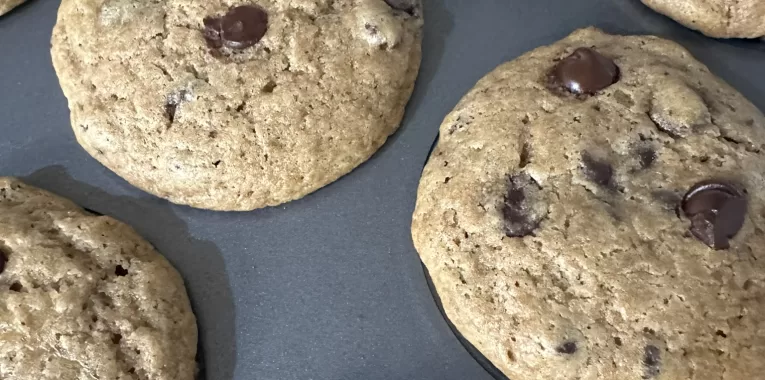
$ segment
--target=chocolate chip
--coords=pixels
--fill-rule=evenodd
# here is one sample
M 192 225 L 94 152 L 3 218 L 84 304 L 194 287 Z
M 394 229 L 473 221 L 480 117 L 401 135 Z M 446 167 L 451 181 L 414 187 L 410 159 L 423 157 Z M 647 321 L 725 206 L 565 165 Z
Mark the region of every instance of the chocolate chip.
M 576 342 L 570 341 L 568 341 L 555 348 L 555 351 L 562 354 L 573 354 L 578 350 Z
M 636 153 L 638 154 L 640 164 L 643 169 L 649 168 L 655 161 L 657 157 L 656 151 L 653 148 L 644 146 L 637 149 Z
M 8 259 L 5 253 L 1 248 L 0 250 L 0 275 L 4 271 L 6 263 L 7 263 Z
M 411 15 L 415 15 L 416 11 L 415 0 L 384 0 L 393 9 L 405 12 Z
M 729 240 L 733 238 L 743 226 L 747 211 L 747 200 L 744 194 L 737 186 L 725 181 L 707 180 L 698 183 L 691 187 L 682 199 L 681 208 L 684 214 L 691 222 L 690 232 L 698 239 L 714 249 L 727 249 L 729 245 Z
M 613 180 L 613 167 L 607 162 L 597 159 L 587 152 L 583 152 L 582 157 L 583 171 L 586 177 L 593 182 L 601 186 L 610 188 L 614 187 Z
M 128 270 L 120 265 L 117 265 L 115 269 L 115 275 L 120 276 L 125 276 L 129 273 Z
M 502 209 L 503 218 L 505 223 L 504 228 L 505 232 L 508 237 L 521 237 L 531 235 L 535 229 L 539 227 L 541 221 L 547 214 L 547 206 L 542 200 L 540 194 L 541 188 L 536 181 L 526 174 L 522 173 L 510 176 L 508 180 L 507 191 Z
M 578 48 L 570 55 L 559 62 L 551 71 L 548 77 L 550 84 L 556 88 L 562 88 L 572 93 L 579 95 L 581 94 L 592 95 L 601 90 L 606 88 L 615 83 L 619 80 L 619 68 L 612 60 L 589 48 Z
M 647 345 L 644 349 L 644 355 L 643 359 L 644 371 L 643 379 L 651 379 L 656 377 L 660 374 L 661 370 L 660 368 L 661 364 L 661 352 L 659 348 L 653 345 Z
M 245 5 L 232 8 L 222 17 L 207 17 L 203 21 L 205 27 L 204 36 L 207 43 L 208 47 L 215 49 L 221 48 L 223 46 L 233 49 L 241 50 L 254 45 L 262 39 L 266 32 L 268 27 L 268 15 L 265 10 L 257 6 L 249 5 Z

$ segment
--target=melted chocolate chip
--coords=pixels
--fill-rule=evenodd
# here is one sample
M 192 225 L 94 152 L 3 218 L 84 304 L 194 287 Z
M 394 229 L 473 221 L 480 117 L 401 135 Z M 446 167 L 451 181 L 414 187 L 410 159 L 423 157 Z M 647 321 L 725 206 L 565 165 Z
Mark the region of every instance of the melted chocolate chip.
M 547 215 L 547 208 L 540 198 L 538 193 L 542 189 L 531 177 L 526 174 L 517 174 L 509 177 L 508 182 L 507 192 L 505 196 L 502 212 L 505 223 L 504 229 L 507 237 L 524 237 L 532 234 L 535 229 L 539 227 L 541 220 Z
M 645 169 L 650 167 L 655 161 L 657 159 L 657 155 L 655 150 L 649 147 L 640 147 L 637 151 L 641 168 Z
M 551 85 L 556 88 L 562 88 L 574 94 L 580 95 L 584 94 L 588 95 L 592 95 L 601 90 L 606 88 L 615 83 L 619 80 L 619 68 L 612 60 L 589 48 L 578 48 L 570 55 L 559 62 L 551 71 L 549 75 L 549 80 Z
M 2 274 L 5 268 L 6 262 L 7 264 L 8 259 L 5 253 L 1 248 L 0 251 L 0 274 Z
M 415 0 L 384 0 L 393 9 L 405 12 L 411 15 L 414 15 L 416 11 Z
M 576 342 L 570 341 L 568 341 L 555 348 L 555 351 L 562 354 L 573 354 L 578 350 Z
M 742 191 L 732 184 L 724 181 L 707 180 L 698 183 L 690 188 L 682 199 L 681 208 L 684 214 L 691 222 L 690 232 L 698 239 L 714 249 L 727 249 L 730 241 L 743 226 L 747 211 L 747 200 Z
M 653 345 L 647 345 L 644 349 L 644 355 L 643 359 L 644 371 L 643 379 L 651 379 L 656 377 L 660 374 L 661 370 L 661 352 L 659 348 Z
M 613 180 L 613 167 L 607 162 L 597 159 L 585 151 L 582 156 L 583 171 L 586 177 L 593 182 L 601 186 L 610 188 L 614 187 Z
M 260 41 L 267 31 L 268 25 L 268 14 L 261 7 L 250 5 L 245 5 L 232 8 L 222 17 L 207 17 L 203 21 L 205 27 L 204 36 L 207 43 L 208 47 L 215 49 L 221 48 L 223 46 L 233 49 L 241 50 L 254 45 Z

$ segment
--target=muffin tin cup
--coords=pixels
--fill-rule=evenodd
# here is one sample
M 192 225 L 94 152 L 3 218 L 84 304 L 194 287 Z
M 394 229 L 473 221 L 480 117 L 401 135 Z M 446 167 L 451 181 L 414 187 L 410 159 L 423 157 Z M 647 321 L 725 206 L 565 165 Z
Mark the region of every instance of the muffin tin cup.
M 498 65 L 539 46 L 555 42 L 577 28 L 594 25 L 610 33 L 658 35 L 677 41 L 760 108 L 765 110 L 764 41 L 714 40 L 685 28 L 643 6 L 638 0 L 424 0 L 425 32 L 422 69 L 401 129 L 367 162 L 348 175 L 305 198 L 277 207 L 242 213 L 213 212 L 174 205 L 136 189 L 89 157 L 77 144 L 70 127 L 68 109 L 49 59 L 50 37 L 59 1 L 30 0 L 0 19 L 0 175 L 21 176 L 26 182 L 69 198 L 83 206 L 126 222 L 164 253 L 184 277 L 200 327 L 200 379 L 215 380 L 378 380 L 401 379 L 434 380 L 478 380 L 505 379 L 468 343 L 461 339 L 442 315 L 412 243 L 409 230 L 420 174 L 442 120 L 476 81 Z

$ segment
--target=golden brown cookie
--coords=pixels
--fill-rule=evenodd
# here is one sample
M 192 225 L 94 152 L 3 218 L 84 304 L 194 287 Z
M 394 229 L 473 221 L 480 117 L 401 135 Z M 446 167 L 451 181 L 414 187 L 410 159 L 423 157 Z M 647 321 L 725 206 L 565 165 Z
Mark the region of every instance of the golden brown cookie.
M 0 0 L 0 15 L 3 15 L 9 12 L 16 7 L 24 2 L 26 0 Z
M 72 125 L 79 143 L 95 158 L 137 187 L 177 203 L 216 210 L 249 210 L 295 200 L 339 178 L 369 158 L 399 126 L 420 65 L 422 8 L 416 0 L 256 0 L 237 4 L 222 0 L 206 1 L 63 0 L 52 40 L 52 58 L 63 90 L 69 102 Z
M 422 174 L 412 226 L 413 241 L 430 274 L 447 316 L 460 333 L 512 380 L 760 379 L 765 371 L 765 211 L 765 117 L 754 106 L 676 43 L 650 36 L 612 36 L 590 27 L 504 64 L 479 81 L 442 122 L 439 140 Z
M 196 372 L 197 327 L 181 277 L 174 268 L 130 227 L 109 217 L 95 215 L 62 198 L 24 184 L 14 178 L 0 178 L 0 379 L 25 380 L 117 379 L 124 380 L 194 380 Z
M 728 38 L 757 38 L 765 36 L 765 1 L 759 0 L 641 0 L 647 5 L 658 12 L 664 14 L 689 28 L 699 31 L 711 37 Z

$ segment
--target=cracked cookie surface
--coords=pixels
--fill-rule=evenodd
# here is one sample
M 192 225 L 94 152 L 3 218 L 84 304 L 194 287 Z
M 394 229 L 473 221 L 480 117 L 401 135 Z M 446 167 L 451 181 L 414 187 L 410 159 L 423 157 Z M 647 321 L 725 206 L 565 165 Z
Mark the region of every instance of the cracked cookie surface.
M 109 217 L 95 215 L 62 198 L 27 185 L 14 178 L 0 178 L 0 378 L 19 380 L 80 380 L 103 379 L 138 380 L 193 380 L 196 372 L 197 327 L 181 277 L 169 263 L 128 226 Z
M 681 379 L 756 379 L 765 371 L 765 267 L 765 231 L 765 116 L 676 43 L 650 36 L 613 36 L 589 27 L 502 65 L 478 82 L 441 124 L 439 140 L 422 174 L 412 226 L 412 238 L 452 324 L 493 364 L 512 380 Z
M 70 109 L 72 126 L 79 143 L 95 158 L 134 185 L 177 203 L 216 210 L 247 210 L 280 204 L 303 196 L 339 178 L 369 158 L 399 126 L 419 68 L 421 51 L 422 5 L 416 0 L 261 0 L 247 2 L 182 0 L 63 0 L 52 40 L 53 62 Z
M 765 36 L 765 3 L 761 0 L 640 0 L 645 4 L 656 11 L 673 19 L 687 27 L 701 32 L 711 37 L 726 38 L 757 38 Z

